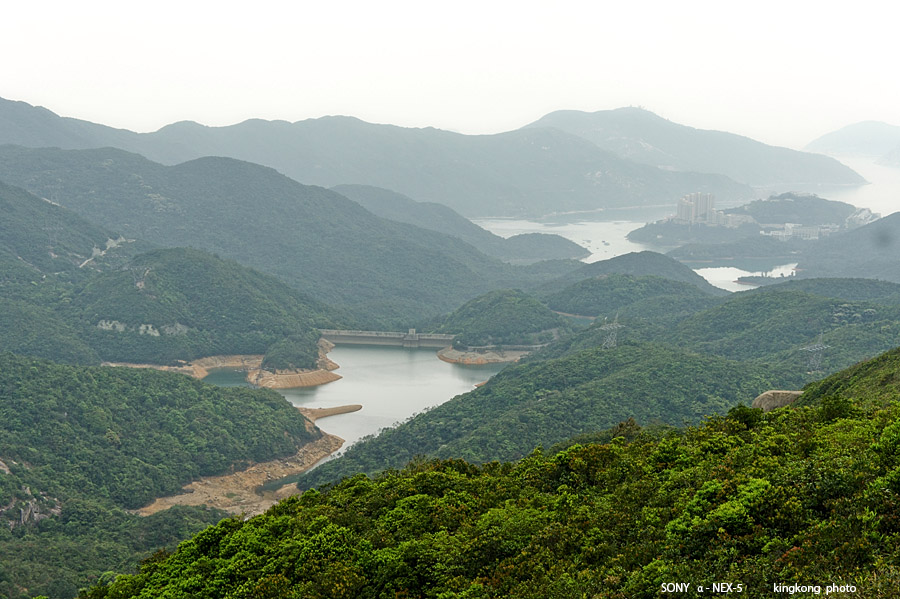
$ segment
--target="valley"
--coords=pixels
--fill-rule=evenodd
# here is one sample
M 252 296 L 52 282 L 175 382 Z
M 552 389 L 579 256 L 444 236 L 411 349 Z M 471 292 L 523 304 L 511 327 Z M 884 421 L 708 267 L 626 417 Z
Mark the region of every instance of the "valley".
M 758 591 L 783 576 L 821 576 L 823 567 L 796 548 L 813 547 L 836 558 L 835 577 L 864 584 L 895 575 L 884 559 L 893 549 L 893 366 L 900 332 L 897 218 L 859 212 L 850 187 L 871 198 L 878 186 L 832 158 L 762 144 L 742 136 L 681 126 L 642 109 L 553 113 L 519 130 L 483 136 L 373 124 L 342 116 L 287 122 L 257 120 L 223 128 L 181 121 L 150 134 L 113 129 L 0 99 L 0 591 L 2 598 L 111 599 L 139 596 L 320 596 L 654 596 L 659 572 L 735 577 Z M 721 221 L 753 225 L 707 231 L 681 222 L 688 199 L 720 197 Z M 754 398 L 777 389 L 796 389 L 797 402 L 764 414 L 748 406 Z M 858 520 L 868 536 L 864 555 L 839 544 Z M 842 203 L 794 189 L 840 187 Z M 781 240 L 802 227 L 818 227 L 819 240 Z M 736 286 L 736 278 L 759 272 L 763 285 Z M 677 205 L 679 218 L 648 227 Z

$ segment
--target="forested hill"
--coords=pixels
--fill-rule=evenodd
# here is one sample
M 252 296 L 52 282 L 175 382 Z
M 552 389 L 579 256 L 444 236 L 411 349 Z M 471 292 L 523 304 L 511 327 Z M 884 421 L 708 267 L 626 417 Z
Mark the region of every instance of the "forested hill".
M 418 202 L 404 195 L 385 189 L 362 185 L 337 185 L 333 190 L 359 203 L 373 213 L 384 218 L 415 225 L 427 229 L 441 232 L 460 238 L 486 254 L 514 263 L 523 263 L 552 259 L 579 259 L 590 255 L 585 248 L 559 235 L 538 233 L 515 235 L 505 239 L 480 227 L 446 206 L 431 202 Z
M 348 317 L 315 301 L 275 278 L 198 250 L 175 247 L 136 256 L 127 269 L 99 274 L 76 286 L 68 303 L 59 312 L 82 326 L 84 339 L 106 360 L 164 364 L 206 356 L 228 354 L 264 354 L 271 345 L 290 336 L 302 336 L 305 359 L 295 367 L 314 369 L 317 357 L 317 328 L 353 325 Z
M 713 302 L 687 298 L 677 302 L 648 300 L 635 302 L 621 310 L 620 322 L 626 326 L 620 336 L 628 339 L 667 344 L 711 355 L 750 362 L 764 368 L 778 387 L 797 388 L 811 380 L 809 370 L 810 351 L 803 349 L 819 343 L 829 346 L 819 355 L 823 372 L 833 372 L 874 356 L 895 346 L 900 332 L 900 307 L 890 288 L 875 283 L 869 289 L 864 281 L 856 293 L 852 291 L 853 280 L 818 280 L 813 284 L 784 284 L 736 294 Z M 588 348 L 602 345 L 608 334 L 598 323 L 563 339 L 533 357 L 539 359 L 562 356 Z M 854 299 L 865 295 L 872 299 Z
M 663 168 L 723 174 L 737 181 L 757 187 L 773 187 L 787 190 L 814 188 L 819 184 L 864 184 L 864 179 L 850 168 L 829 157 L 772 146 L 732 133 L 698 129 L 674 123 L 646 110 L 632 107 L 590 113 L 575 111 L 558 111 L 549 114 L 527 127 L 553 127 L 587 139 L 599 147 L 635 161 Z
M 436 332 L 457 335 L 453 342 L 463 346 L 508 345 L 525 345 L 547 343 L 570 329 L 563 317 L 554 313 L 535 298 L 519 290 L 502 289 L 487 293 L 468 302 L 443 319 Z
M 283 502 L 266 514 L 247 521 L 228 519 L 181 545 L 174 554 L 146 563 L 137 575 L 119 577 L 82 595 L 87 599 L 178 596 L 293 597 L 508 597 L 527 598 L 601 596 L 611 599 L 652 599 L 660 596 L 661 584 L 682 581 L 708 589 L 727 580 L 733 590 L 757 598 L 772 594 L 773 585 L 819 586 L 813 596 L 825 595 L 826 585 L 853 587 L 829 592 L 829 597 L 885 599 L 895 596 L 900 574 L 894 558 L 900 551 L 899 488 L 896 451 L 900 440 L 900 409 L 896 401 L 897 350 L 810 387 L 798 405 L 766 413 L 741 406 L 696 426 L 662 434 L 642 431 L 630 423 L 597 437 L 606 441 L 572 446 L 557 454 L 536 451 L 515 464 L 472 465 L 460 460 L 420 461 L 372 479 L 355 475 L 322 492 L 311 491 Z
M 823 278 L 801 279 L 791 278 L 791 279 L 755 289 L 752 293 L 762 293 L 779 292 L 785 290 L 794 290 L 801 291 L 815 295 L 852 301 L 869 301 L 886 305 L 900 305 L 900 283 L 857 278 Z
M 728 292 L 713 286 L 690 268 L 672 258 L 656 252 L 649 251 L 633 252 L 608 259 L 587 264 L 560 277 L 549 284 L 542 286 L 541 290 L 546 293 L 551 293 L 578 281 L 614 273 L 636 276 L 654 276 L 690 284 L 712 295 L 725 296 Z
M 179 122 L 147 134 L 119 131 L 59 117 L 48 111 L 0 100 L 0 142 L 35 147 L 57 146 L 74 150 L 114 146 L 171 165 L 205 156 L 225 156 L 269 166 L 302 183 L 331 187 L 340 184 L 365 184 L 394 190 L 420 200 L 442 203 L 467 216 L 538 215 L 564 210 L 590 210 L 598 207 L 658 204 L 697 190 L 713 192 L 721 199 L 739 200 L 752 197 L 752 189 L 723 175 L 666 171 L 617 156 L 577 136 L 555 129 L 529 129 L 490 135 L 464 135 L 432 128 L 418 129 L 368 123 L 352 117 L 333 116 L 296 122 L 250 120 L 227 127 L 208 127 L 192 122 Z
M 593 317 L 604 316 L 613 317 L 620 309 L 631 308 L 630 317 L 636 316 L 635 304 L 640 304 L 650 310 L 650 303 L 654 302 L 658 307 L 658 312 L 654 316 L 679 313 L 677 305 L 682 306 L 682 310 L 695 306 L 700 307 L 706 306 L 718 296 L 701 291 L 696 285 L 655 276 L 636 276 L 624 274 L 610 273 L 579 281 L 559 290 L 547 293 L 541 297 L 551 309 L 559 312 Z
M 161 249 L 135 256 L 135 252 L 150 245 L 139 240 L 127 239 L 91 224 L 70 211 L 14 187 L 0 184 L 0 204 L 5 218 L 0 223 L 0 347 L 7 351 L 76 364 L 98 364 L 101 359 L 163 364 L 216 354 L 265 353 L 272 344 L 294 336 L 292 363 L 301 368 L 314 368 L 318 356 L 316 327 L 353 326 L 353 318 L 313 300 L 275 278 L 196 249 Z
M 45 274 L 64 272 L 74 274 L 82 265 L 89 271 L 102 265 L 108 268 L 120 264 L 140 249 L 148 249 L 148 245 L 123 238 L 117 233 L 88 221 L 73 212 L 35 196 L 21 188 L 9 185 L 0 180 L 0 214 L 4 215 L 0 223 L 0 284 L 38 277 Z
M 224 158 L 204 158 L 169 168 L 132 154 L 112 149 L 71 151 L 0 146 L 0 178 L 19 183 L 38 195 L 49 197 L 93 222 L 163 246 L 191 246 L 210 251 L 277 276 L 316 299 L 351 310 L 369 326 L 395 326 L 452 310 L 468 299 L 497 287 L 528 287 L 573 269 L 578 263 L 514 267 L 488 257 L 457 238 L 377 217 L 343 196 L 321 188 L 302 185 L 268 168 Z
M 0 352 L 0 596 L 16 598 L 45 594 L 65 599 L 109 569 L 131 568 L 158 548 L 175 542 L 204 525 L 216 522 L 221 514 L 195 508 L 173 510 L 145 521 L 122 510 L 139 507 L 157 497 L 178 492 L 184 484 L 199 476 L 221 474 L 239 465 L 289 455 L 322 434 L 281 396 L 273 391 L 214 387 L 178 374 L 136 369 L 66 366 Z

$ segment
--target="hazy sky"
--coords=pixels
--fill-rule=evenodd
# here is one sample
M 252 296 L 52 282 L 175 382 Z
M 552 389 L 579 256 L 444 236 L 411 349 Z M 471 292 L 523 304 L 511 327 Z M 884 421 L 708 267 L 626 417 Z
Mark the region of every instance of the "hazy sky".
M 900 79 L 895 75 L 900 46 L 894 14 L 886 2 L 827 3 L 784 0 L 745 2 L 528 2 L 484 1 L 248 2 L 235 9 L 231 3 L 159 0 L 152 3 L 86 2 L 15 2 L 4 6 L 0 34 L 0 97 L 41 105 L 59 114 L 139 131 L 151 131 L 176 120 L 193 120 L 209 125 L 227 125 L 250 118 L 298 120 L 330 114 L 353 115 L 368 121 L 418 127 L 431 126 L 468 133 L 492 133 L 517 128 L 555 109 L 602 110 L 631 105 L 642 106 L 670 120 L 700 128 L 729 130 L 775 144 L 799 147 L 823 133 L 860 120 L 881 120 L 900 125 Z

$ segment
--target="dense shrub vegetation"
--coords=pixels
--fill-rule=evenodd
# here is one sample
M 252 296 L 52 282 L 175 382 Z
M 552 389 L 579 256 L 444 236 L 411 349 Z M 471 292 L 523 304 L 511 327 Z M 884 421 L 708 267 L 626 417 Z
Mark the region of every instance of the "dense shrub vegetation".
M 444 319 L 443 323 L 436 331 L 440 333 L 457 334 L 454 343 L 460 346 L 477 346 L 507 344 L 527 344 L 546 343 L 559 335 L 561 329 L 567 332 L 568 326 L 565 320 L 553 312 L 535 298 L 519 290 L 502 289 L 491 292 L 467 302 Z
M 869 364 L 828 378 L 804 395 L 806 407 L 780 409 L 767 414 L 743 406 L 691 428 L 653 434 L 635 430 L 605 443 L 572 446 L 552 456 L 537 451 L 514 464 L 489 463 L 478 467 L 459 460 L 418 462 L 372 479 L 361 475 L 346 479 L 335 486 L 284 501 L 264 515 L 245 521 L 229 519 L 182 544 L 174 554 L 146 563 L 139 574 L 119 577 L 82 595 L 90 599 L 226 596 L 233 597 L 479 597 L 652 599 L 660 596 L 661 583 L 684 581 L 708 587 L 717 582 L 740 584 L 749 597 L 770 595 L 774 584 L 852 584 L 858 592 L 830 596 L 891 598 L 900 579 L 900 536 L 898 466 L 900 407 L 896 402 L 898 355 L 896 351 Z
M 181 509 L 158 515 L 145 522 L 122 509 L 140 507 L 156 497 L 178 492 L 182 485 L 199 476 L 220 474 L 251 461 L 261 461 L 294 453 L 301 446 L 318 437 L 318 431 L 309 432 L 305 418 L 275 391 L 214 387 L 181 375 L 147 370 L 67 366 L 3 353 L 0 357 L 0 460 L 10 472 L 0 471 L 0 596 L 16 597 L 29 596 L 21 588 L 65 598 L 105 570 L 132 567 L 141 556 L 218 520 L 222 514 L 199 509 Z
M 693 285 L 656 276 L 635 276 L 613 273 L 583 280 L 544 296 L 544 300 L 551 309 L 566 313 L 589 316 L 610 315 L 627 306 L 650 299 L 666 298 L 686 302 L 693 302 L 703 307 L 704 301 L 713 298 Z

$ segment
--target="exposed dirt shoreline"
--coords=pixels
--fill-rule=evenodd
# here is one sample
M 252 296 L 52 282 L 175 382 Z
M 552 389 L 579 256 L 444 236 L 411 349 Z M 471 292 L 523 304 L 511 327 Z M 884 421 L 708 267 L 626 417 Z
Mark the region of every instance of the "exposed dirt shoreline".
M 503 350 L 479 352 L 464 352 L 448 347 L 437 352 L 437 355 L 440 360 L 451 363 L 470 365 L 481 365 L 499 363 L 517 362 L 521 357 L 530 353 L 529 351 L 509 350 Z
M 261 368 L 264 356 L 259 354 L 253 355 L 225 355 L 200 358 L 191 362 L 173 366 L 119 362 L 103 362 L 103 366 L 142 368 L 150 368 L 164 371 L 181 373 L 195 378 L 202 379 L 209 375 L 210 370 L 224 368 L 247 371 L 246 381 L 259 387 L 277 389 L 318 386 L 343 378 L 334 372 L 340 366 L 325 356 L 335 345 L 321 338 L 318 344 L 319 348 L 318 368 L 311 370 L 277 370 L 273 372 Z
M 363 406 L 359 404 L 352 404 L 348 405 L 326 408 L 316 408 L 296 407 L 306 418 L 312 422 L 315 422 L 319 419 L 335 415 L 350 413 L 361 410 Z
M 244 470 L 227 475 L 204 477 L 185 486 L 181 494 L 158 498 L 150 504 L 133 512 L 142 516 L 147 516 L 177 505 L 209 506 L 234 514 L 257 515 L 263 513 L 285 497 L 300 493 L 295 483 L 287 483 L 275 491 L 258 492 L 259 487 L 270 481 L 303 473 L 322 459 L 337 451 L 343 445 L 344 439 L 324 432 L 322 437 L 304 446 L 293 456 L 253 464 Z M 363 406 L 350 405 L 331 408 L 297 408 L 311 421 L 333 415 L 357 411 Z M 308 413 L 314 414 L 311 419 Z

